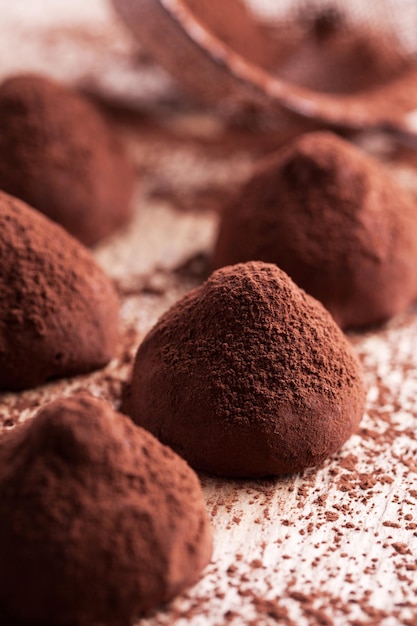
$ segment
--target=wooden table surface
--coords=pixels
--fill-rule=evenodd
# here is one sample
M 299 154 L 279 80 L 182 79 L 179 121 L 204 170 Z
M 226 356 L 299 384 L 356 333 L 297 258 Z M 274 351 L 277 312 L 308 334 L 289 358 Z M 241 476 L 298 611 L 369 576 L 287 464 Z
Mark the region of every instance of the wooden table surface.
M 404 313 L 380 328 L 349 336 L 362 361 L 369 386 L 367 410 L 358 433 L 347 442 L 342 451 L 317 469 L 280 480 L 235 481 L 200 476 L 214 532 L 215 554 L 200 583 L 141 622 L 141 626 L 250 624 L 341 625 L 417 625 L 417 309 Z M 240 127 L 234 128 L 207 110 L 193 106 L 170 79 L 125 32 L 104 0 L 84 1 L 24 0 L 14 3 L 0 0 L 0 77 L 22 70 L 41 70 L 112 103 L 112 115 L 135 160 L 138 177 L 135 218 L 128 227 L 95 248 L 95 256 L 116 282 L 122 301 L 122 330 L 118 354 L 104 371 L 53 383 L 24 393 L 0 395 L 0 428 L 4 430 L 32 416 L 45 401 L 85 388 L 119 406 L 121 387 L 128 378 L 136 346 L 162 312 L 205 276 L 218 221 L 218 209 L 230 195 L 258 157 L 276 147 L 295 130 L 286 122 L 279 122 L 273 132 L 251 132 Z M 405 185 L 417 187 L 417 156 L 392 146 L 379 136 L 369 135 L 354 138 L 369 149 L 377 152 Z M 134 109 L 136 114 L 115 115 L 115 103 Z

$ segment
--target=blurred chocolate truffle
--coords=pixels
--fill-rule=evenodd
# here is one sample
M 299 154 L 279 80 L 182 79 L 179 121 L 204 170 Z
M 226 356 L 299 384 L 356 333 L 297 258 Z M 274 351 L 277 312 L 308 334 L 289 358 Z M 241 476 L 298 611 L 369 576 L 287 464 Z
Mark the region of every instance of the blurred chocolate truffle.
M 130 624 L 136 615 L 168 600 L 196 581 L 211 555 L 211 532 L 198 479 L 186 463 L 147 432 L 137 427 L 127 418 L 113 411 L 109 405 L 86 394 L 58 400 L 44 407 L 34 419 L 3 435 L 0 440 L 0 624 L 20 624 L 42 626 L 78 626 Z
M 364 409 L 365 392 L 361 369 L 348 341 L 323 306 L 296 286 L 288 276 L 274 265 L 259 261 L 222 268 L 167 311 L 148 334 L 138 349 L 132 377 L 130 395 L 124 408 L 135 422 L 149 430 L 179 453 L 195 468 L 219 475 L 245 477 L 287 474 L 318 464 L 338 449 L 357 427 Z
M 223 214 L 213 260 L 213 268 L 255 259 L 275 263 L 289 275 L 297 284 L 323 303 L 341 327 L 356 327 L 378 323 L 405 309 L 417 297 L 417 208 L 415 199 L 396 184 L 384 167 L 354 146 L 330 133 L 316 132 L 301 137 L 275 155 L 266 159 L 256 170 Z
M 73 235 L 87 245 L 93 244 L 111 233 L 131 217 L 132 209 L 131 202 L 134 183 L 133 167 L 128 159 L 120 142 L 102 116 L 88 100 L 66 87 L 49 79 L 36 75 L 20 75 L 8 79 L 0 85 L 0 189 L 20 198 L 61 225 Z
M 113 357 L 118 335 L 118 299 L 111 281 L 99 267 L 89 251 L 60 227 L 16 198 L 0 192 L 0 390 L 17 390 L 36 386 L 52 378 L 88 372 L 105 365 Z

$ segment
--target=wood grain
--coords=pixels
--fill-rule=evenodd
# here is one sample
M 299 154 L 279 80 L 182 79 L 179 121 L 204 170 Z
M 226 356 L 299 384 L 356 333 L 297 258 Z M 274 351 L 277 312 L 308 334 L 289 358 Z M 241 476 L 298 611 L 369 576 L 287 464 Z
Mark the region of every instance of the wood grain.
M 319 468 L 281 480 L 233 481 L 200 476 L 214 529 L 215 553 L 202 579 L 193 589 L 140 622 L 141 626 L 250 624 L 341 625 L 417 625 L 417 310 L 411 310 L 378 329 L 349 336 L 363 364 L 369 386 L 367 411 L 358 433 L 351 438 L 340 453 Z M 172 81 L 160 71 L 118 25 L 104 0 L 62 2 L 31 0 L 12 3 L 0 0 L 0 76 L 27 69 L 44 71 L 104 97 L 138 109 L 137 117 L 116 117 L 137 165 L 138 177 L 135 218 L 130 226 L 96 248 L 95 256 L 115 280 L 122 298 L 122 335 L 117 356 L 105 370 L 90 375 L 52 383 L 24 393 L 0 395 L 0 423 L 3 430 L 31 417 L 39 406 L 56 397 L 82 388 L 106 398 L 118 408 L 122 384 L 128 379 L 133 355 L 142 337 L 168 306 L 205 277 L 217 222 L 217 209 L 244 176 L 259 153 L 272 149 L 271 141 L 244 131 L 230 133 L 216 117 L 185 102 Z M 417 186 L 416 157 L 404 157 L 396 148 L 368 137 L 358 139 L 374 152 L 379 152 L 405 185 Z M 277 132 L 275 139 L 278 146 L 283 137 Z

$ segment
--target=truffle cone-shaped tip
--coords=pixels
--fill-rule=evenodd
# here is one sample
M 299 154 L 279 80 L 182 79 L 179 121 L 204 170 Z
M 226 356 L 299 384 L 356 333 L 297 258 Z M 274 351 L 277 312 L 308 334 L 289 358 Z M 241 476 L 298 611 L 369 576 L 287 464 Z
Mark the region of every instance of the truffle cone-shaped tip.
M 219 475 L 251 477 L 292 473 L 320 463 L 339 448 L 357 427 L 364 410 L 365 392 L 361 369 L 348 341 L 323 306 L 296 286 L 286 274 L 273 265 L 257 262 L 224 267 L 173 306 L 155 325 L 138 349 L 133 372 L 127 411 L 132 418 L 178 452 L 195 468 Z

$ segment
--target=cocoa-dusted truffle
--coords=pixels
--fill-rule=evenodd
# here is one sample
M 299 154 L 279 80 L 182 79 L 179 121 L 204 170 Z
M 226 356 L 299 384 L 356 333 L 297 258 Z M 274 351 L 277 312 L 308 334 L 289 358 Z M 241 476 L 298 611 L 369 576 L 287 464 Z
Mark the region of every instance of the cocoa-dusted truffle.
M 330 133 L 318 132 L 303 136 L 276 155 L 265 160 L 256 170 L 223 215 L 213 261 L 214 268 L 243 261 L 258 260 L 275 263 L 290 275 L 297 284 L 322 302 L 342 327 L 356 327 L 380 322 L 405 309 L 417 296 L 417 209 L 415 200 L 396 184 L 384 167 L 352 145 Z
M 195 468 L 220 475 L 250 477 L 291 473 L 318 464 L 339 448 L 355 429 L 363 413 L 365 396 L 361 370 L 348 341 L 321 304 L 298 288 L 286 274 L 273 265 L 255 262 L 223 268 L 216 272 L 201 286 L 193 290 L 164 314 L 139 347 L 133 371 L 130 394 L 125 407 L 135 422 L 151 431 L 163 442 L 169 444 Z
M 32 387 L 56 377 L 84 373 L 105 365 L 113 356 L 117 339 L 118 315 L 118 300 L 111 282 L 95 262 L 90 252 L 57 225 L 19 200 L 1 192 L 0 194 L 0 390 L 17 390 Z
M 77 397 L 61 399 L 47 406 L 31 421 L 2 436 L 0 446 L 0 623 L 51 626 L 117 626 L 130 624 L 135 615 L 169 599 L 197 580 L 211 556 L 211 534 L 197 477 L 184 461 L 145 431 L 136 427 L 129 419 L 113 411 L 108 404 L 84 394 Z
M 7 79 L 0 87 L 0 189 L 18 197 L 60 224 L 73 235 L 87 245 L 93 244 L 109 234 L 131 217 L 131 201 L 134 179 L 132 166 L 119 141 L 99 112 L 84 98 L 62 85 L 37 75 L 22 75 Z

